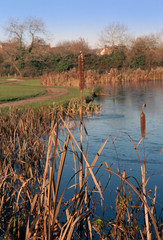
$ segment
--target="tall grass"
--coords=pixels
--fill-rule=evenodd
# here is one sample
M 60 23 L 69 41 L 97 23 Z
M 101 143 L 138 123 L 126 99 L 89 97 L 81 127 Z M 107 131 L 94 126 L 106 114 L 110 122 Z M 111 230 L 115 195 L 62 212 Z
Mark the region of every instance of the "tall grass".
M 96 86 L 100 85 L 104 85 L 112 83 L 127 82 L 133 82 L 150 81 L 163 80 L 163 68 L 161 67 L 156 67 L 158 68 L 147 70 L 137 69 L 119 70 L 115 68 L 113 68 L 104 73 L 100 73 L 92 70 L 89 70 L 85 71 L 84 75 L 85 81 L 85 86 L 88 87 Z M 54 73 L 46 73 L 42 76 L 41 81 L 42 85 L 61 86 L 71 86 L 78 87 L 78 71 L 74 68 L 67 71 L 59 74 L 59 73 L 52 72 Z
M 153 197 L 144 191 L 147 183 L 145 179 L 140 182 L 136 181 L 136 186 L 131 183 L 125 173 L 116 172 L 105 162 L 98 164 L 102 152 L 106 145 L 113 146 L 118 136 L 118 134 L 113 141 L 109 135 L 94 158 L 88 159 L 88 135 L 83 121 L 83 143 L 86 147 L 81 148 L 80 141 L 80 126 L 71 114 L 63 109 L 57 110 L 53 108 L 46 109 L 42 108 L 37 113 L 30 109 L 19 115 L 19 112 L 11 112 L 0 118 L 0 152 L 1 156 L 0 167 L 0 231 L 1 237 L 9 239 L 81 239 L 120 239 L 149 239 L 148 230 L 152 239 L 156 238 L 161 240 L 161 225 L 154 214 L 156 199 L 156 189 Z M 116 187 L 117 195 L 115 202 L 115 217 L 105 218 L 99 217 L 96 210 L 98 206 L 102 207 L 103 201 L 106 198 L 105 193 L 111 187 L 113 175 L 120 179 L 120 185 Z M 64 172 L 67 167 L 68 162 L 74 162 L 72 167 L 73 173 L 65 182 L 64 177 Z M 139 154 L 138 146 L 143 142 L 144 136 L 136 146 L 129 135 L 128 138 L 132 143 L 142 167 L 144 163 Z M 108 180 L 105 186 L 101 185 L 100 176 L 104 171 L 108 172 Z M 139 221 L 140 217 L 145 219 L 147 214 L 149 218 L 144 225 Z M 79 132 L 79 139 L 73 135 L 73 130 L 75 127 Z M 60 138 L 60 133 L 61 129 L 65 131 L 65 140 Z M 82 183 L 80 182 L 79 175 L 83 169 Z M 83 161 L 82 169 L 80 168 L 81 154 Z M 69 127 L 73 124 L 73 129 Z M 60 185 L 64 183 L 64 188 Z

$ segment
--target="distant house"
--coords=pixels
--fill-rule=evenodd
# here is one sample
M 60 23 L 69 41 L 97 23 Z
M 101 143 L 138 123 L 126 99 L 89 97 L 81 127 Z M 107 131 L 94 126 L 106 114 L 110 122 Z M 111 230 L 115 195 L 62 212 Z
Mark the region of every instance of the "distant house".
M 108 55 L 112 54 L 112 52 L 117 50 L 118 46 L 114 46 L 108 47 L 105 45 L 105 47 L 101 50 L 100 51 L 98 54 L 101 55 Z
M 3 47 L 1 43 L 0 44 L 0 53 L 2 53 L 3 49 L 2 51 L 2 47 Z

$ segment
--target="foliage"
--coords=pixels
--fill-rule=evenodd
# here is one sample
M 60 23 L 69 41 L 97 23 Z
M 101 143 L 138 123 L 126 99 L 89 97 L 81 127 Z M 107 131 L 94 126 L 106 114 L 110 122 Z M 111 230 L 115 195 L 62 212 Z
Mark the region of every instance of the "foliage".
M 3 76 L 16 74 L 22 77 L 36 77 L 41 76 L 45 73 L 53 72 L 60 73 L 67 71 L 69 71 L 74 68 L 77 69 L 78 62 L 77 60 L 81 49 L 84 55 L 84 69 L 94 71 L 100 74 L 108 72 L 113 68 L 115 68 L 121 71 L 141 69 L 144 70 L 150 70 L 158 67 L 163 66 L 163 50 L 162 39 L 157 35 L 150 35 L 136 38 L 128 44 L 127 28 L 124 25 L 117 23 L 110 24 L 106 29 L 107 43 L 106 47 L 110 50 L 106 55 L 100 55 L 100 49 L 94 50 L 90 49 L 86 41 L 81 38 L 75 41 L 67 41 L 60 43 L 55 47 L 51 47 L 45 40 L 41 38 L 41 34 L 45 34 L 44 24 L 41 19 L 30 18 L 32 19 L 27 19 L 23 22 L 16 20 L 10 21 L 6 27 L 6 31 L 10 34 L 11 39 L 5 43 L 1 43 L 0 52 L 0 75 Z M 28 34 L 30 41 L 26 46 L 26 32 Z
M 104 95 L 105 93 L 105 91 L 103 87 L 99 85 L 100 86 L 96 86 L 93 91 L 94 91 L 94 96 Z
M 54 52 L 46 46 L 35 46 L 30 53 L 26 50 L 21 56 L 15 50 L 13 44 L 7 53 L 3 52 L 1 56 L 2 56 L 0 63 L 0 74 L 4 76 L 8 74 L 12 75 L 15 74 L 21 75 L 27 77 L 33 77 L 42 76 L 46 72 L 50 72 L 54 71 L 58 73 L 61 73 L 65 71 L 68 71 L 74 68 L 78 69 L 77 68 L 78 61 L 77 60 L 79 54 L 71 54 L 65 55 L 59 54 Z M 129 68 L 134 69 L 140 68 L 143 69 L 148 69 L 154 66 L 154 67 L 163 65 L 162 62 L 162 58 L 156 58 L 151 61 L 144 52 L 140 51 L 136 53 L 129 51 L 126 48 L 122 47 L 114 51 L 109 55 L 98 55 L 94 53 L 86 53 L 84 56 L 84 66 L 85 70 L 91 70 L 101 73 L 109 72 L 111 68 L 116 68 L 120 70 Z M 9 45 L 6 47 L 9 48 Z
M 145 69 L 146 64 L 145 60 L 145 56 L 141 55 L 142 56 L 138 56 L 137 58 L 132 59 L 131 64 L 130 62 L 130 67 L 135 69 L 142 68 L 140 69 Z
M 52 66 L 55 71 L 59 73 L 69 70 L 75 67 L 76 68 L 77 68 L 78 60 L 77 61 L 78 57 L 79 56 L 71 54 L 69 55 L 63 56 L 63 57 L 60 55 L 54 56 L 52 60 L 53 65 Z

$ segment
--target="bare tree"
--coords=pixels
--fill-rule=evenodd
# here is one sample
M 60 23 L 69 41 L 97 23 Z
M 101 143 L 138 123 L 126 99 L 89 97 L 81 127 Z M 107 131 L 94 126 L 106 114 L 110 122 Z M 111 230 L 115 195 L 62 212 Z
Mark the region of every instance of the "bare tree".
M 114 22 L 110 24 L 109 24 L 100 35 L 100 42 L 103 46 L 106 45 L 106 46 L 125 45 L 125 42 L 127 37 L 127 33 L 128 27 L 123 24 L 118 23 Z
M 81 50 L 84 54 L 84 52 L 88 52 L 90 49 L 88 43 L 84 40 L 86 39 L 81 38 L 77 39 L 79 40 L 73 41 L 72 42 L 71 48 L 74 53 L 75 55 L 75 53 L 79 53 Z
M 17 19 L 11 19 L 8 23 L 5 28 L 4 28 L 8 35 L 9 35 L 10 39 L 9 41 L 3 44 L 3 55 L 5 59 L 5 61 L 9 63 L 13 70 L 21 76 L 21 72 L 23 68 L 25 61 L 30 57 L 35 57 L 35 55 L 41 56 L 37 53 L 37 51 L 41 54 L 45 55 L 45 50 L 49 49 L 49 47 L 41 37 L 45 32 L 45 26 L 42 20 L 35 18 L 31 17 L 23 20 L 24 21 L 20 21 Z M 25 43 L 29 42 L 29 38 L 30 40 L 30 45 L 27 49 Z
M 155 34 L 156 38 L 157 38 L 159 43 L 159 47 L 162 46 L 163 46 L 163 29 L 160 30 L 160 31 Z
M 37 39 L 41 36 L 39 35 L 45 34 L 46 30 L 45 32 L 45 26 L 44 22 L 40 19 L 32 17 L 25 19 L 26 30 L 27 28 L 28 32 L 28 33 L 30 36 L 31 41 L 30 46 L 30 52 L 33 47 L 34 43 L 36 39 L 39 40 Z
M 15 40 L 19 42 L 20 49 L 23 46 L 27 40 L 25 37 L 30 38 L 30 46 L 34 46 L 33 45 L 36 39 L 40 38 L 41 40 L 40 36 L 42 37 L 43 34 L 45 34 L 45 26 L 44 22 L 40 19 L 32 17 L 24 19 L 21 23 L 19 19 L 10 19 L 6 27 L 4 27 L 5 30 L 7 34 L 8 34 L 12 41 Z
M 4 28 L 6 33 L 13 39 L 11 40 L 16 40 L 19 44 L 19 48 L 22 48 L 23 44 L 23 40 L 26 28 L 25 24 L 20 22 L 18 19 L 10 19 L 6 27 Z
M 11 66 L 15 73 L 19 74 L 21 77 L 21 71 L 19 69 L 19 62 L 20 64 L 19 59 L 20 59 L 19 54 L 19 46 L 20 48 L 18 41 L 10 41 L 6 43 L 4 43 L 2 44 L 3 48 L 2 46 L 2 51 L 3 57 L 5 62 L 9 64 Z
M 59 42 L 56 47 L 59 53 L 62 54 L 79 54 L 81 50 L 84 54 L 84 52 L 90 52 L 90 49 L 88 43 L 84 40 L 86 39 L 80 38 L 77 40 L 67 41 Z

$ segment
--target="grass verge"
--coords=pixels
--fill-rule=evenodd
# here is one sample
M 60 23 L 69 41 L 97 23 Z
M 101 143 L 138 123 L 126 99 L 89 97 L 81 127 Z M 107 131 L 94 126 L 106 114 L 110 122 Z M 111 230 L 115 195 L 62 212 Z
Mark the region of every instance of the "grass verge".
M 43 95 L 46 93 L 46 89 L 49 88 L 56 88 L 54 87 L 41 86 L 40 81 L 40 79 L 31 79 L 20 81 L 12 80 L 12 83 L 11 81 L 2 79 L 1 81 L 0 79 L 0 103 L 2 103 L 21 100 L 28 99 Z M 30 108 L 32 104 L 32 108 L 37 109 L 42 106 L 46 107 L 51 106 L 55 103 L 56 106 L 63 104 L 67 104 L 72 98 L 76 98 L 79 99 L 80 97 L 80 92 L 78 88 L 70 87 L 63 87 L 69 90 L 68 91 L 67 94 L 61 96 L 56 98 L 55 96 L 50 99 L 51 100 L 46 100 L 40 101 L 36 103 L 28 104 L 25 105 L 25 108 Z M 91 98 L 91 91 L 87 89 L 86 88 L 83 92 L 83 98 L 85 98 L 89 101 Z M 9 108 L 10 107 L 6 107 L 1 110 L 2 114 L 7 112 Z M 24 109 L 24 106 L 17 106 L 12 108 L 18 108 L 19 110 Z M 59 88 L 64 88 L 62 87 L 56 87 Z
M 3 87 L 0 87 L 0 103 L 2 103 L 21 100 L 32 98 L 38 96 L 40 96 L 46 93 L 46 90 L 44 89 L 38 88 L 38 89 L 34 87 L 26 86 L 24 89 L 23 87 L 18 85 L 19 86 L 13 86 L 3 85 Z
M 41 87 L 39 83 L 41 81 L 37 80 L 28 80 L 21 82 L 17 82 L 13 80 L 12 82 L 7 80 L 1 80 L 0 83 L 0 103 L 22 100 L 32 98 L 38 96 L 40 96 L 46 93 L 46 89 Z

